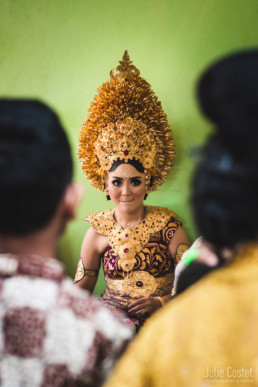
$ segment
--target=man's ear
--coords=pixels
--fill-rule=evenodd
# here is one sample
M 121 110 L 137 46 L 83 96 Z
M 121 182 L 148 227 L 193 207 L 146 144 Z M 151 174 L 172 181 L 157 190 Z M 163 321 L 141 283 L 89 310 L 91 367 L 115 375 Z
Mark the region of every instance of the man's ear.
M 67 220 L 71 220 L 75 218 L 77 208 L 80 203 L 84 193 L 84 189 L 82 184 L 78 183 L 71 183 L 67 188 L 63 198 L 63 202 L 67 218 Z

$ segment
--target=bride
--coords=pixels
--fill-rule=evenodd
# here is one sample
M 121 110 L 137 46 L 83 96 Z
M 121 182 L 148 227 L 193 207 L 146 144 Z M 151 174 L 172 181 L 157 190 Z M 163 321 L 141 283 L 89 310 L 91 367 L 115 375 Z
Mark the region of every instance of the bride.
M 165 180 L 171 168 L 175 154 L 172 134 L 167 122 L 167 118 L 160 104 L 150 86 L 140 75 L 139 71 L 132 64 L 126 51 L 116 73 L 111 70 L 111 79 L 102 85 L 90 107 L 88 117 L 83 125 L 80 137 L 79 157 L 83 169 L 93 186 L 104 191 L 108 200 L 112 200 L 115 206 L 113 209 L 91 214 L 85 218 L 91 225 L 82 243 L 81 256 L 75 278 L 75 284 L 93 293 L 102 259 L 106 285 L 107 286 L 100 299 L 111 308 L 121 310 L 138 329 L 148 317 L 170 300 L 175 268 L 185 250 L 189 248 L 189 241 L 176 214 L 168 208 L 145 205 L 144 201 L 150 192 L 156 190 Z

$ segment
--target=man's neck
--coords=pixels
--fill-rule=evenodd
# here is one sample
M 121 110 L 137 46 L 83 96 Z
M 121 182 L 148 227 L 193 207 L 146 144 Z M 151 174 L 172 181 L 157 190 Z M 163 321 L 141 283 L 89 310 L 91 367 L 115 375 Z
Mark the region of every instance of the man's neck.
M 0 235 L 0 254 L 15 254 L 36 255 L 46 257 L 56 257 L 57 247 L 57 238 L 55 235 L 51 235 L 47 230 L 44 230 L 39 232 L 25 236 L 21 237 L 7 236 Z

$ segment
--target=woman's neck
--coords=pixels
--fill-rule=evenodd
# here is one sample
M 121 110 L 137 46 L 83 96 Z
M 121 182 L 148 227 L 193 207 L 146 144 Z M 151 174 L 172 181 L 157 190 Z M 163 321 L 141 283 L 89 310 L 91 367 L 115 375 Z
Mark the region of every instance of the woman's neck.
M 120 209 L 119 211 L 116 207 L 114 214 L 114 218 L 119 225 L 124 229 L 129 228 L 134 228 L 145 218 L 146 214 L 144 206 L 140 207 L 140 208 L 132 212 L 122 212 Z

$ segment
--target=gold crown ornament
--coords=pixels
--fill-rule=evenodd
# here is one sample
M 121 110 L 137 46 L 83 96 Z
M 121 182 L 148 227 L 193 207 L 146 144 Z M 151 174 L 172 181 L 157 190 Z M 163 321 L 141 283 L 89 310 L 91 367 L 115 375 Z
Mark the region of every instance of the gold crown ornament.
M 89 109 L 87 118 L 83 124 L 80 134 L 78 156 L 87 177 L 93 186 L 103 191 L 105 190 L 105 173 L 110 170 L 113 163 L 119 159 L 127 162 L 134 159 L 139 161 L 145 169 L 147 180 L 151 177 L 152 183 L 149 192 L 157 189 L 165 180 L 171 168 L 175 155 L 175 149 L 172 134 L 168 124 L 167 117 L 149 83 L 142 78 L 139 71 L 131 62 L 127 51 L 125 51 L 123 58 L 116 70 L 111 70 L 110 74 L 111 78 L 100 87 Z

